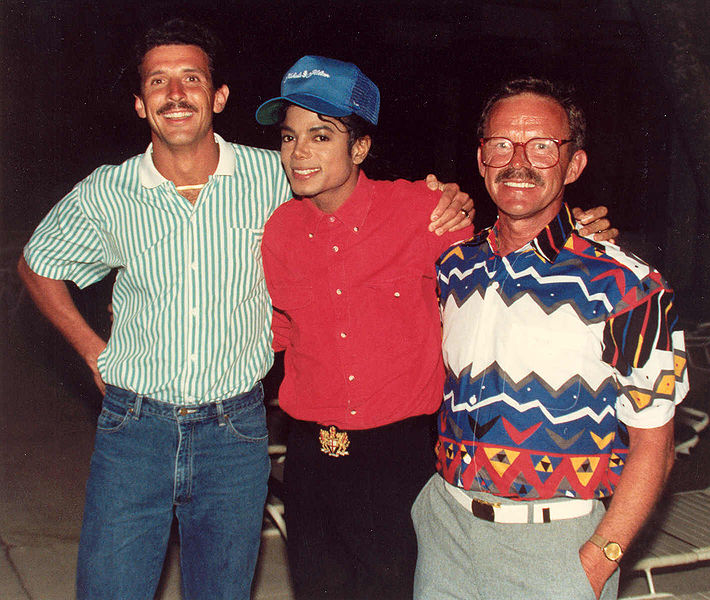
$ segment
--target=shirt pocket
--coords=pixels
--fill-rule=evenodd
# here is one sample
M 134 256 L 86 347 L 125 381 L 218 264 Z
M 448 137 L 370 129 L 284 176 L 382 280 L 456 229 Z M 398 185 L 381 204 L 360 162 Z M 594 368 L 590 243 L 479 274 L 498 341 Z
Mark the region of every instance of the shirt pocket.
M 427 325 L 426 320 L 435 316 L 435 300 L 433 282 L 423 278 L 420 274 L 403 276 L 389 280 L 368 282 L 364 287 L 358 312 L 363 315 L 368 315 L 368 327 L 378 338 L 378 344 L 391 347 L 393 351 L 400 352 L 410 344 L 420 342 Z M 431 304 L 431 316 L 427 308 L 427 304 Z
M 263 236 L 263 228 L 253 228 L 233 226 L 228 226 L 226 233 L 226 238 L 224 246 L 224 260 L 217 259 L 214 265 L 221 265 L 222 272 L 216 281 L 221 281 L 230 286 L 238 286 L 243 285 L 247 296 L 256 288 L 264 284 L 264 277 L 261 253 L 261 240 Z
M 300 310 L 308 308 L 314 301 L 315 295 L 311 286 L 300 284 L 286 284 L 284 285 L 276 285 L 269 289 L 273 307 L 278 310 L 284 313 L 291 318 Z

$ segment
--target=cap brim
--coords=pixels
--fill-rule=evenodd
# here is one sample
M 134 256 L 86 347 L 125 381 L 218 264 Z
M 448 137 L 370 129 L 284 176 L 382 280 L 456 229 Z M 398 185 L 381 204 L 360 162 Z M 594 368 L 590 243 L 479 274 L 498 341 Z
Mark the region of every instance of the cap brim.
M 323 115 L 335 117 L 344 117 L 352 114 L 352 109 L 348 107 L 337 106 L 318 97 L 307 94 L 295 94 L 288 96 L 283 96 L 271 99 L 263 103 L 257 110 L 255 115 L 258 122 L 263 125 L 272 125 L 277 123 L 279 119 L 279 110 L 284 103 L 291 103 L 306 109 Z

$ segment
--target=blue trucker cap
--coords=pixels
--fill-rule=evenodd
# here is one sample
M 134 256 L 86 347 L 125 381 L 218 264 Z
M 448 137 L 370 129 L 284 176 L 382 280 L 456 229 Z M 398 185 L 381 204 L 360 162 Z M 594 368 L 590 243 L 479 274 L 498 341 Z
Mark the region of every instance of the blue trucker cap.
M 256 120 L 263 125 L 277 124 L 279 109 L 286 101 L 322 115 L 340 117 L 356 114 L 376 126 L 378 120 L 380 96 L 377 86 L 361 72 L 355 64 L 318 56 L 304 56 L 295 63 L 284 76 L 281 83 L 281 95 L 265 102 L 256 110 Z

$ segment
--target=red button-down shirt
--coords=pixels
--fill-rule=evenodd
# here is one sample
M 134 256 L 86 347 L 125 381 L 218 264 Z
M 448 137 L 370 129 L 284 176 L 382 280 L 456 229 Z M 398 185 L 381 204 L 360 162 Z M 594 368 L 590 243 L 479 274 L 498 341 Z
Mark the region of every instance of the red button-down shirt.
M 273 330 L 275 351 L 285 350 L 285 375 L 279 393 L 280 407 L 293 417 L 348 429 L 363 429 L 381 426 L 417 415 L 436 412 L 441 403 L 444 373 L 441 356 L 441 329 L 435 289 L 434 261 L 453 242 L 472 236 L 470 229 L 438 236 L 428 231 L 429 217 L 441 194 L 428 190 L 423 182 L 372 181 L 361 172 L 356 189 L 348 200 L 333 214 L 322 213 L 310 199 L 293 199 L 276 210 L 265 226 L 262 250 L 266 279 L 274 308 Z

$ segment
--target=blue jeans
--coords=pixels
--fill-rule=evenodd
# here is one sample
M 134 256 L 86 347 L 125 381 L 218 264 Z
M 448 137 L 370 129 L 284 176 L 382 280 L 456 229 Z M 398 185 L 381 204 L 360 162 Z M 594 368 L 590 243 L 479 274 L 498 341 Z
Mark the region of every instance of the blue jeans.
M 263 389 L 259 383 L 252 391 L 226 400 L 205 405 L 184 407 L 153 400 L 112 386 L 107 386 L 91 461 L 77 568 L 77 595 L 80 600 L 140 600 L 153 598 L 161 574 L 174 512 L 179 522 L 182 589 L 184 600 L 248 599 L 257 557 L 269 469 Z

